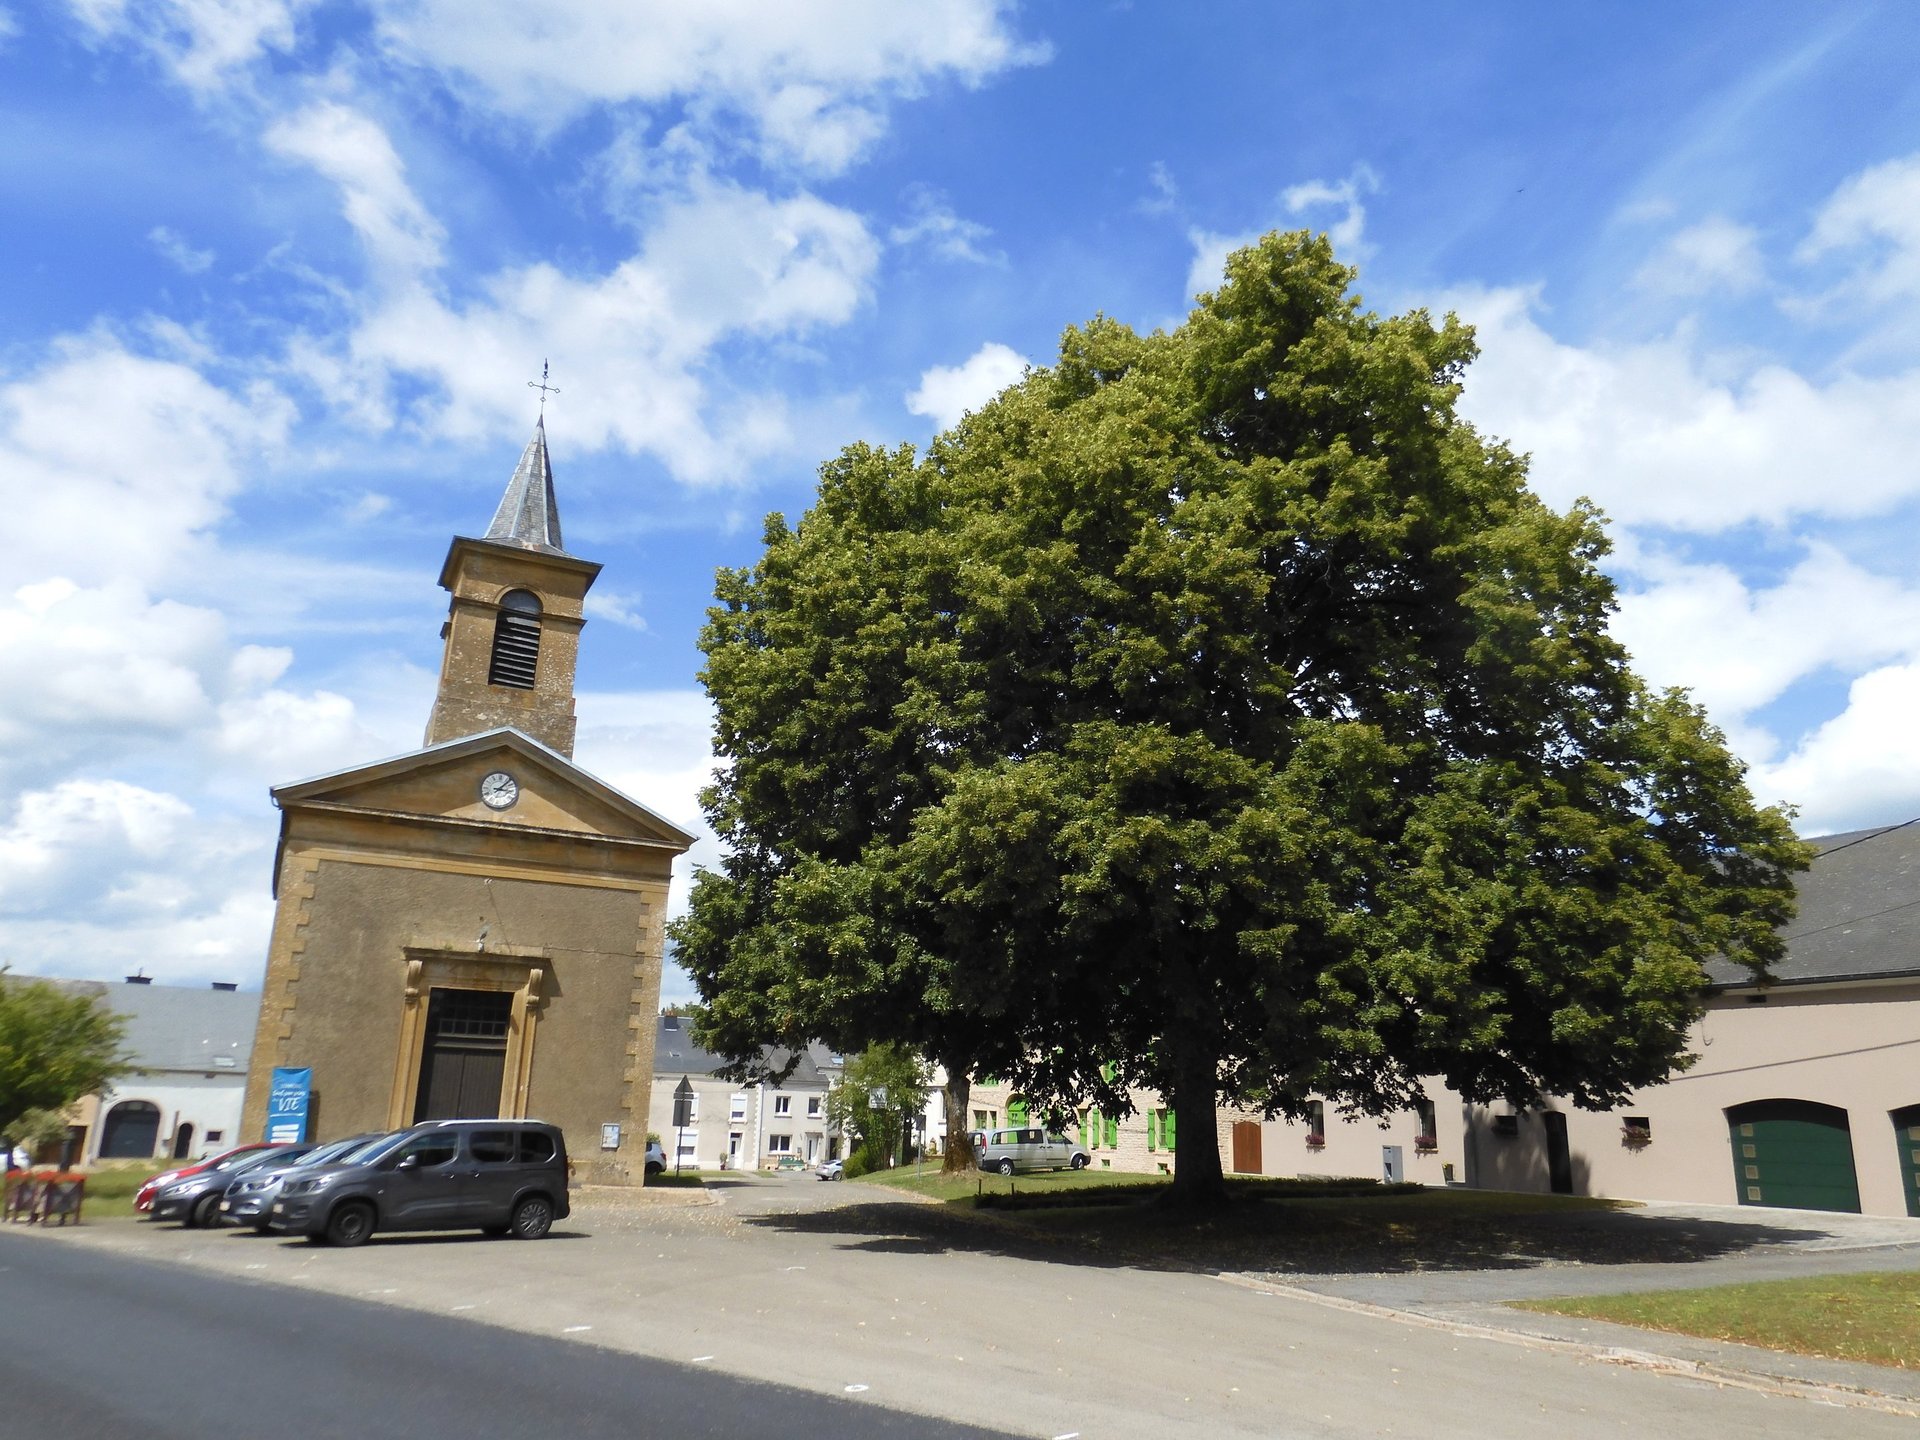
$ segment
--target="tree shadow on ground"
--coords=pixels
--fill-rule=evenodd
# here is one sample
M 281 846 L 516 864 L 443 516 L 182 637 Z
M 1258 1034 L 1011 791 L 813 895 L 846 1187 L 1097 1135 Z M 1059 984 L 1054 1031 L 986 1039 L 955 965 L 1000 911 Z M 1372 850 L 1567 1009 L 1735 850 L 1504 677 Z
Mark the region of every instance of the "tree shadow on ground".
M 1072 1264 L 1196 1273 L 1241 1272 L 1308 1275 L 1526 1269 L 1544 1265 L 1685 1264 L 1823 1239 L 1828 1232 L 1817 1229 L 1650 1214 L 1622 1202 L 1544 1203 L 1545 1197 L 1474 1191 L 1440 1191 L 1360 1199 L 1239 1200 L 1194 1216 L 1146 1202 L 1015 1212 L 882 1200 L 818 1211 L 743 1218 L 748 1227 L 823 1237 L 844 1236 L 848 1249 L 921 1254 L 968 1251 Z

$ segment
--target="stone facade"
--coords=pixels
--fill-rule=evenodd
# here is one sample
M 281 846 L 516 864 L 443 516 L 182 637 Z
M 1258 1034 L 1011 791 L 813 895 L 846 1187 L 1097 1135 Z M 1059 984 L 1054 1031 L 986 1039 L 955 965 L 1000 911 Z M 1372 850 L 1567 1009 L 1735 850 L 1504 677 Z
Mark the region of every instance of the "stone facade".
M 273 1067 L 312 1067 L 309 1138 L 328 1139 L 448 1116 L 539 1118 L 563 1128 L 579 1181 L 641 1184 L 671 865 L 694 837 L 572 764 L 574 671 L 585 595 L 600 567 L 560 552 L 542 429 L 536 433 L 487 539 L 454 539 L 440 581 L 452 594 L 440 684 L 425 749 L 274 790 L 283 819 L 274 880 L 277 905 L 242 1120 L 244 1138 L 263 1135 Z M 502 610 L 521 616 L 514 672 L 497 684 Z M 520 533 L 530 515 L 542 521 L 537 533 Z

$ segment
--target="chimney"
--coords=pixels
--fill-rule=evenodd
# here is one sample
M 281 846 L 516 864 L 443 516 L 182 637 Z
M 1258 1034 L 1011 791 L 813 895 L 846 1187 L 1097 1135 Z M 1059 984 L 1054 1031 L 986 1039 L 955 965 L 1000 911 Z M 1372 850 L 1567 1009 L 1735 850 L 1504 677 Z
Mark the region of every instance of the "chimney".
M 212 989 L 216 991 L 227 992 L 236 992 L 238 987 L 238 982 L 212 982 Z
M 125 983 L 132 985 L 150 985 L 152 982 L 151 977 L 148 977 L 141 973 L 137 973 L 125 977 Z

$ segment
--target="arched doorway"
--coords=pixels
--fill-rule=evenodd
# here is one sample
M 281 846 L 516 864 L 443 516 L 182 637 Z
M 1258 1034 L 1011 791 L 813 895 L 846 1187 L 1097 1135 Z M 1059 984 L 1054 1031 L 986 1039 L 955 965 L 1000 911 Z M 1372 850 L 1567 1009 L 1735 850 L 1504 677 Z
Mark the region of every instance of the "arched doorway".
M 114 1105 L 108 1112 L 103 1125 L 99 1159 L 153 1157 L 158 1138 L 161 1116 L 158 1107 L 150 1102 L 131 1099 Z
M 184 1159 L 189 1156 L 196 1128 L 190 1123 L 182 1123 L 176 1130 L 171 1153 L 173 1159 Z
M 1727 1109 L 1738 1198 L 1741 1204 L 1815 1209 L 1859 1213 L 1860 1204 L 1848 1115 L 1845 1109 L 1803 1100 L 1769 1099 Z
M 1899 1166 L 1909 1216 L 1920 1217 L 1920 1105 L 1914 1105 L 1890 1112 L 1899 1154 Z

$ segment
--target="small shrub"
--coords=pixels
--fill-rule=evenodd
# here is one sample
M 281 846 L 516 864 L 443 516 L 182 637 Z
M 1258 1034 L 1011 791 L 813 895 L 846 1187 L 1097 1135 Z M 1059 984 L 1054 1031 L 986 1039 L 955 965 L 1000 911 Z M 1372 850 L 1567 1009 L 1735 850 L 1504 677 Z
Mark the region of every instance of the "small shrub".
M 871 1146 L 863 1144 L 855 1149 L 847 1158 L 844 1165 L 843 1174 L 846 1179 L 855 1179 L 884 1167 L 882 1158 Z

